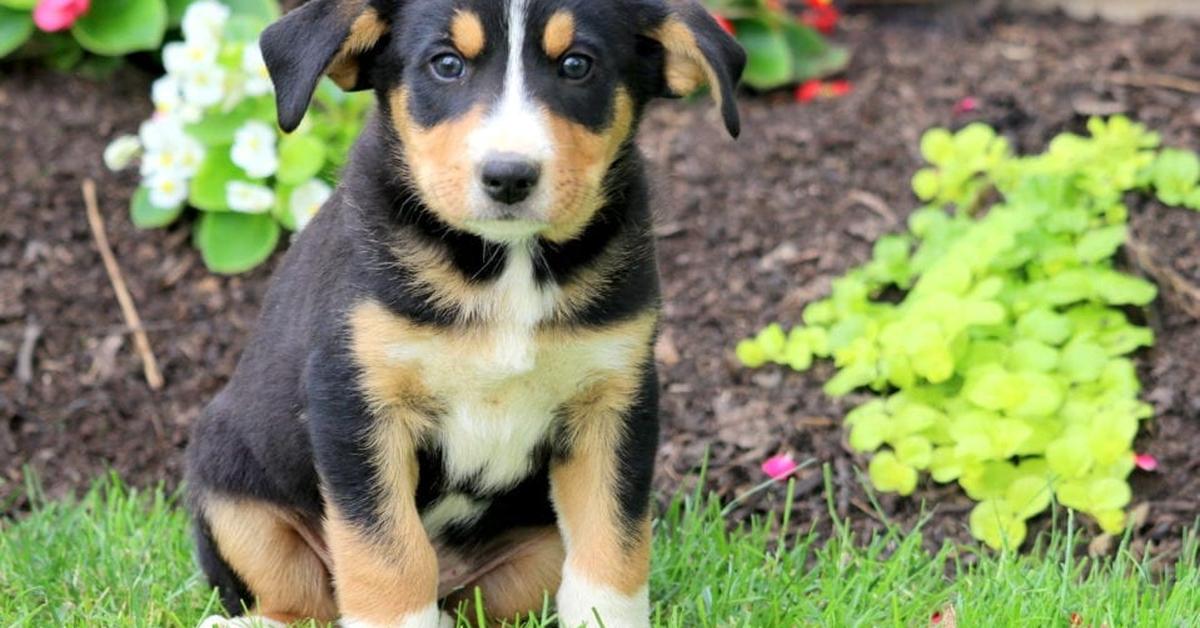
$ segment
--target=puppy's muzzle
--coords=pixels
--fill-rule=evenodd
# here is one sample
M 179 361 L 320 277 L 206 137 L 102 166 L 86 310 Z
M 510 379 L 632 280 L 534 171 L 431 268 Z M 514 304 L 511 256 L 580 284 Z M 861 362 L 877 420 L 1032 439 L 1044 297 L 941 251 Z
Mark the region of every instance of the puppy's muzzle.
M 541 166 L 536 162 L 517 154 L 505 153 L 491 157 L 484 162 L 480 171 L 482 188 L 492 200 L 505 205 L 515 205 L 527 199 L 537 187 L 541 177 Z

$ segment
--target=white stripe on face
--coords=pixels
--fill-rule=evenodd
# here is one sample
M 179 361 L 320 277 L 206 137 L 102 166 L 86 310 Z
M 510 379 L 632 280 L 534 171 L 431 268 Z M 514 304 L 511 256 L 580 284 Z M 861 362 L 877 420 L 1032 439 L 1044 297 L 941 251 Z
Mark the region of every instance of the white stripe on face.
M 509 47 L 502 93 L 496 106 L 483 123 L 468 139 L 468 152 L 474 166 L 478 169 L 488 159 L 498 154 L 507 154 L 523 157 L 544 166 L 552 158 L 554 149 L 545 113 L 532 99 L 527 88 L 524 55 L 527 39 L 529 0 L 510 0 L 507 17 Z M 539 192 L 530 199 L 531 206 L 540 209 L 545 200 L 545 192 Z M 486 202 L 480 191 L 471 195 L 473 200 Z M 544 181 L 540 188 L 544 190 L 549 186 Z

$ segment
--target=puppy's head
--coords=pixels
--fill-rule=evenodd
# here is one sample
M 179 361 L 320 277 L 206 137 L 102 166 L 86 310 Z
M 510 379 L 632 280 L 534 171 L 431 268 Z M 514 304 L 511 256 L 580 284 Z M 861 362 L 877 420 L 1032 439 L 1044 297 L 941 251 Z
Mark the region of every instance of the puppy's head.
M 501 243 L 540 237 L 561 242 L 577 236 L 605 202 L 605 176 L 634 134 L 643 105 L 657 96 L 686 96 L 706 86 L 711 89 L 730 135 L 738 135 L 739 119 L 733 92 L 746 60 L 742 50 L 695 0 L 312 0 L 267 29 L 260 44 L 276 87 L 281 128 L 292 130 L 300 123 L 319 78 L 326 73 L 345 89 L 375 89 L 394 141 L 400 147 L 399 164 L 426 204 L 446 224 Z

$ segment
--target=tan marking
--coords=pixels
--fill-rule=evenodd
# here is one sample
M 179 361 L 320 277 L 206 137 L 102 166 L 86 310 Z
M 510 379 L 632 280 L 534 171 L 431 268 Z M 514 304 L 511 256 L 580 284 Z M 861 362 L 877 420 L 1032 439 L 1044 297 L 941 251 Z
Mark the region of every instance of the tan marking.
M 477 57 L 483 52 L 486 42 L 486 37 L 483 24 L 478 14 L 470 10 L 460 9 L 455 13 L 450 26 L 451 40 L 456 49 L 467 59 L 473 59 Z
M 569 534 L 568 560 L 573 567 L 593 581 L 613 588 L 627 595 L 633 595 L 645 585 L 648 577 L 650 550 L 650 531 L 648 515 L 639 525 L 632 539 L 622 523 L 616 491 L 619 480 L 616 456 L 623 428 L 622 415 L 635 403 L 640 387 L 639 374 L 634 368 L 597 381 L 575 396 L 566 407 L 566 439 L 570 444 L 570 457 L 551 470 L 552 495 L 560 521 Z M 657 317 L 649 313 L 627 324 L 625 333 L 642 341 L 637 358 L 639 365 L 648 359 Z
M 324 547 L 313 545 L 320 542 L 320 533 L 308 529 L 298 516 L 272 505 L 246 499 L 232 499 L 207 494 L 203 499 L 202 512 L 221 556 L 246 584 L 256 599 L 252 613 L 272 619 L 286 622 L 312 618 L 321 623 L 334 621 L 338 615 L 334 600 L 330 575 L 321 557 Z
M 446 608 L 453 609 L 465 602 L 470 610 L 474 611 L 474 589 L 480 588 L 486 611 L 494 626 L 540 610 L 547 595 L 552 600 L 559 586 L 566 552 L 559 531 L 553 527 L 514 531 L 506 535 L 497 543 L 502 546 L 516 544 L 499 564 L 490 565 L 483 574 L 469 580 L 457 591 L 448 596 Z
M 479 126 L 483 118 L 483 105 L 476 106 L 460 117 L 429 128 L 423 128 L 412 119 L 409 111 L 407 89 L 401 88 L 392 92 L 389 97 L 393 125 L 402 141 L 404 153 L 401 157 L 409 176 L 417 186 L 426 205 L 450 226 L 461 228 L 468 218 L 468 192 L 473 184 L 473 168 L 464 149 L 469 133 Z
M 605 131 L 598 134 L 583 126 L 555 115 L 548 115 L 550 129 L 556 148 L 550 181 L 553 186 L 550 221 L 551 227 L 544 236 L 554 242 L 570 241 L 579 235 L 607 200 L 607 194 L 603 187 L 603 180 L 616 158 L 621 147 L 631 134 L 633 126 L 633 102 L 625 88 L 618 88 L 614 100 L 613 120 Z
M 395 523 L 387 536 L 365 532 L 346 521 L 335 508 L 330 507 L 326 526 L 337 586 L 338 607 L 344 616 L 378 625 L 393 625 L 412 614 L 423 610 L 436 601 L 438 576 L 437 557 L 420 524 L 414 502 L 410 515 Z
M 376 44 L 388 30 L 387 24 L 372 7 L 366 7 L 351 23 L 348 37 L 328 67 L 326 72 L 339 87 L 349 90 L 354 88 L 358 80 L 358 55 L 368 50 Z
M 675 94 L 681 96 L 691 95 L 705 85 L 710 86 L 718 107 L 722 105 L 723 98 L 716 73 L 703 54 L 692 31 L 682 22 L 675 18 L 669 18 L 651 36 L 662 44 L 666 52 L 666 78 L 668 85 Z
M 548 21 L 543 36 L 543 48 L 549 58 L 557 59 L 563 55 L 574 42 L 575 34 L 575 20 L 573 14 L 565 10 L 559 10 L 552 15 Z

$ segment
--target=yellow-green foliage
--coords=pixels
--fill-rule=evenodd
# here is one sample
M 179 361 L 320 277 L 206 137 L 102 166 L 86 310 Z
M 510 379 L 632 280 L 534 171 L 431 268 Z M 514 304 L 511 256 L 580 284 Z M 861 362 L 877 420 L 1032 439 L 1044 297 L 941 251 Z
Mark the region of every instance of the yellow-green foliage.
M 868 473 L 877 489 L 911 495 L 922 471 L 941 484 L 957 481 L 978 504 L 969 519 L 973 535 L 994 547 L 1018 547 L 1026 536 L 1026 520 L 1048 509 L 1053 495 L 1062 504 L 1092 516 L 1106 532 L 1121 532 L 1131 494 L 1126 479 L 1134 467 L 1132 445 L 1140 421 L 1153 413 L 1138 397 L 1140 384 L 1129 354 L 1154 342 L 1151 331 L 1128 321 L 1126 311 L 1154 300 L 1155 286 L 1114 268 L 1113 258 L 1127 237 L 1127 193 L 1157 191 L 1162 202 L 1200 207 L 1200 163 L 1191 152 L 1158 149 L 1159 138 L 1126 118 L 1090 121 L 1090 136 L 1060 135 L 1043 155 L 1020 158 L 986 125 L 972 125 L 955 134 L 936 128 L 925 135 L 920 148 L 931 165 L 914 176 L 913 189 L 927 205 L 910 216 L 908 233 L 883 237 L 875 244 L 873 260 L 834 282 L 830 298 L 807 306 L 803 325 L 788 331 L 775 324 L 736 347 L 739 358 L 750 368 L 775 363 L 806 371 L 816 357 L 833 359 L 839 370 L 824 388 L 835 397 L 866 387 L 881 395 L 846 416 L 851 447 L 874 453 Z M 905 292 L 897 303 L 877 299 L 889 286 Z M 975 209 L 995 189 L 998 201 L 987 212 Z

